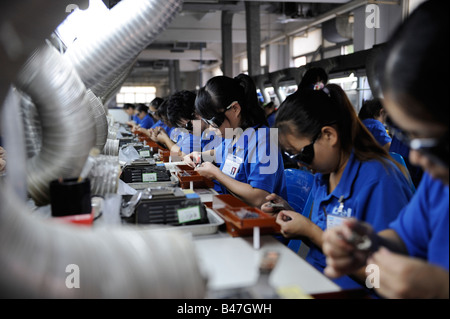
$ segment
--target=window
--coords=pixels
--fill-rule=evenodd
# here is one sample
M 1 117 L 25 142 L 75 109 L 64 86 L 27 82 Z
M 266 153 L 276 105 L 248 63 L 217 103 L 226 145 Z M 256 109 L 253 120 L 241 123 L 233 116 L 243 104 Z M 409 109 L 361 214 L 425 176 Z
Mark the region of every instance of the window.
M 346 45 L 341 47 L 341 55 L 346 55 L 354 53 L 354 45 L 352 44 L 350 45 Z
M 262 68 L 263 66 L 264 68 L 267 64 L 267 60 L 266 49 L 262 49 L 261 52 L 260 59 Z
M 240 62 L 240 68 L 242 73 L 247 73 L 248 71 L 248 59 L 246 58 L 242 58 Z
M 351 73 L 349 76 L 330 79 L 329 82 L 330 83 L 336 84 L 342 87 L 342 88 L 346 93 L 349 99 L 353 105 L 355 109 L 355 111 L 358 111 L 360 107 L 359 108 L 359 103 L 360 97 L 359 99 L 358 78 L 353 74 L 355 73 Z
M 123 86 L 120 91 L 116 96 L 116 101 L 117 105 L 122 105 L 126 103 L 140 103 L 149 104 L 156 96 L 156 88 L 151 86 Z
M 294 58 L 294 66 L 297 68 L 307 64 L 306 56 L 302 56 L 300 57 Z
M 317 29 L 312 31 L 309 31 L 302 36 L 294 37 L 293 41 L 292 54 L 293 57 L 297 57 L 305 55 L 316 51 L 322 44 L 322 36 L 321 29 Z

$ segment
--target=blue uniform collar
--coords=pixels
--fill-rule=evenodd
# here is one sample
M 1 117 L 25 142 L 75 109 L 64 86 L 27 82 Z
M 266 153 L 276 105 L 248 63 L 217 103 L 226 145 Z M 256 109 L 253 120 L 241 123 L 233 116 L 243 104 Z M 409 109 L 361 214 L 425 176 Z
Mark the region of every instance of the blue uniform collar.
M 354 151 L 350 155 L 350 156 L 341 179 L 333 192 L 325 197 L 324 200 L 328 200 L 334 197 L 339 198 L 343 195 L 345 200 L 352 195 L 353 187 L 355 181 L 358 175 L 360 168 L 361 164 L 362 163 L 355 158 Z M 330 175 L 321 175 L 319 179 L 319 187 L 324 187 L 325 193 L 326 195 L 329 182 L 328 177 Z

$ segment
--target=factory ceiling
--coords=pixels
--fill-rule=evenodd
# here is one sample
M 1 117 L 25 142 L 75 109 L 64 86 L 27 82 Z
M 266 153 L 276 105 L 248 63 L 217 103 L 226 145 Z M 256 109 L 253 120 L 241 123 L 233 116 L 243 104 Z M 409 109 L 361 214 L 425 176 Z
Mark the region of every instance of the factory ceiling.
M 245 52 L 246 38 L 245 5 L 244 1 L 202 0 L 185 0 L 182 11 L 162 34 L 140 54 L 136 65 L 127 82 L 140 83 L 160 83 L 167 81 L 168 61 L 173 60 L 180 60 L 180 72 L 195 72 L 205 65 L 221 65 L 221 17 L 222 11 L 228 11 L 233 13 L 233 26 L 232 37 L 234 54 Z M 273 37 L 284 33 L 288 30 L 312 20 L 316 17 L 345 3 L 350 0 L 331 0 L 287 1 L 282 2 L 263 0 L 259 1 L 261 8 L 261 41 L 267 41 Z M 108 8 L 114 7 L 120 0 L 102 0 Z

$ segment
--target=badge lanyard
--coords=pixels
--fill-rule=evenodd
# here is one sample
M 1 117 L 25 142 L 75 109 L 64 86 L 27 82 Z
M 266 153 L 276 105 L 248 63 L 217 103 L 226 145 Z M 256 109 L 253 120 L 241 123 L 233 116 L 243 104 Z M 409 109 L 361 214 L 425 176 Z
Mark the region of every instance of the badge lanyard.
M 241 148 L 238 146 L 232 145 L 232 149 L 231 154 L 228 149 L 228 152 L 227 157 L 224 165 L 222 169 L 222 172 L 227 175 L 233 178 L 235 178 L 239 170 L 242 163 L 243 163 L 243 159 L 240 157 L 236 155 Z
M 324 206 L 323 208 L 326 215 L 327 225 L 327 229 L 330 229 L 337 226 L 342 225 L 344 221 L 352 216 L 352 209 L 350 208 L 349 207 L 346 211 L 344 208 L 344 195 L 339 198 L 337 209 L 336 206 L 331 213 L 327 213 Z

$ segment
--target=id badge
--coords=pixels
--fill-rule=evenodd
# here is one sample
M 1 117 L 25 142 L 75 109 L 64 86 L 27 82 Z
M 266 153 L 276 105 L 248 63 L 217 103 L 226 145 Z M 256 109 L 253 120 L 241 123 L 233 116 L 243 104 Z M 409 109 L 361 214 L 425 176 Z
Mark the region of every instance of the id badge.
M 335 207 L 331 213 L 327 215 L 327 229 L 330 229 L 334 227 L 342 225 L 344 221 L 352 216 L 352 208 L 348 207 L 346 210 L 344 207 L 343 199 L 343 195 L 339 201 L 339 205 Z
M 222 169 L 222 172 L 227 175 L 233 178 L 235 178 L 243 161 L 242 158 L 239 157 L 232 154 L 228 154 L 224 165 Z
M 335 215 L 330 214 L 328 215 L 327 216 L 327 229 L 330 229 L 334 227 L 339 226 L 343 224 L 344 220 L 348 219 L 348 217 L 346 217 Z

